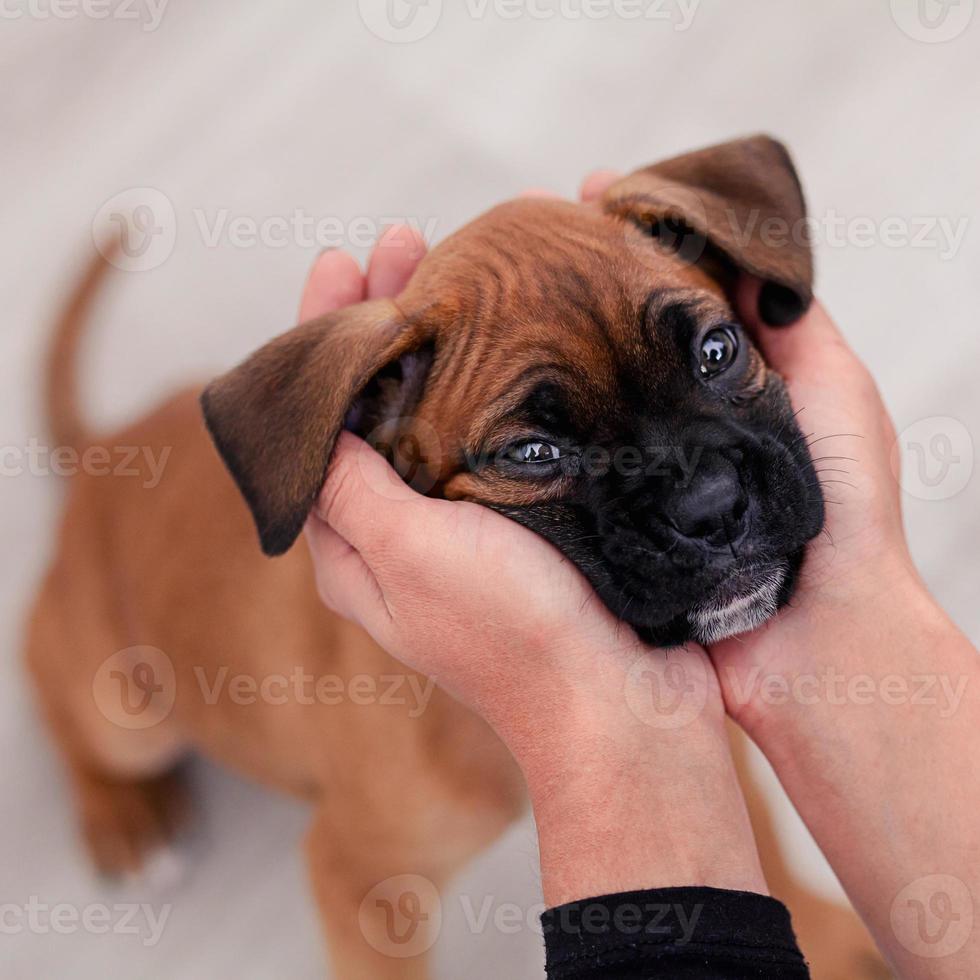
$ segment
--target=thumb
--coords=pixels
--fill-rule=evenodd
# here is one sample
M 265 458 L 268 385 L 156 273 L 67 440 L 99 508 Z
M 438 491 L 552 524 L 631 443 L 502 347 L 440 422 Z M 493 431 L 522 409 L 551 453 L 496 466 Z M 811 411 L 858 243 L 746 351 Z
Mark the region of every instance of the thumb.
M 818 301 L 814 300 L 805 314 L 796 322 L 788 326 L 772 327 L 765 324 L 759 313 L 759 296 L 764 283 L 756 277 L 742 276 L 736 294 L 736 305 L 741 322 L 748 328 L 760 348 L 767 363 L 789 381 L 822 374 L 834 358 L 838 367 L 841 354 L 852 360 L 857 360 L 839 329 Z
M 434 503 L 412 490 L 382 456 L 362 440 L 348 432 L 343 432 L 338 439 L 325 483 L 314 508 L 317 518 L 332 528 L 370 564 L 381 548 L 390 551 L 390 545 L 397 536 L 400 548 L 411 543 L 413 529 L 423 523 L 424 511 Z

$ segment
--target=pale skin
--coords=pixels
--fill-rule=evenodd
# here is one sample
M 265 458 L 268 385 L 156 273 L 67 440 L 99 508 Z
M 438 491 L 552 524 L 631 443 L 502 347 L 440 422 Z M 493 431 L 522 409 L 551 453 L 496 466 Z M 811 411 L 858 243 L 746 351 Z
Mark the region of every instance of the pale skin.
M 980 658 L 927 593 L 910 559 L 902 526 L 898 485 L 890 465 L 895 432 L 870 376 L 817 303 L 801 322 L 782 332 L 763 327 L 755 314 L 756 283 L 744 283 L 738 312 L 787 384 L 822 477 L 829 500 L 826 532 L 812 543 L 793 604 L 758 632 L 721 643 L 707 651 L 689 644 L 683 651 L 651 651 L 606 611 L 573 565 L 534 533 L 479 505 L 424 498 L 407 488 L 380 457 L 351 435 L 342 436 L 322 494 L 306 530 L 324 603 L 363 626 L 382 646 L 483 714 L 511 750 L 527 778 L 540 841 L 543 894 L 548 905 L 629 889 L 697 884 L 767 893 L 724 730 L 726 711 L 762 748 L 882 949 L 902 976 L 966 980 L 980 961 L 980 930 L 966 928 L 973 913 L 980 919 Z M 401 290 L 425 249 L 411 230 L 397 227 L 382 238 L 364 273 L 342 252 L 320 256 L 304 290 L 301 319 Z M 638 664 L 682 661 L 696 711 L 678 727 L 655 726 L 627 706 Z M 945 888 L 954 916 L 943 945 L 920 939 L 915 911 L 929 908 L 932 875 L 952 876 L 963 887 Z M 616 175 L 599 171 L 583 183 L 583 200 L 596 198 Z M 922 676 L 937 677 L 931 700 L 922 694 Z M 943 930 L 937 918 L 925 934 L 933 938 Z

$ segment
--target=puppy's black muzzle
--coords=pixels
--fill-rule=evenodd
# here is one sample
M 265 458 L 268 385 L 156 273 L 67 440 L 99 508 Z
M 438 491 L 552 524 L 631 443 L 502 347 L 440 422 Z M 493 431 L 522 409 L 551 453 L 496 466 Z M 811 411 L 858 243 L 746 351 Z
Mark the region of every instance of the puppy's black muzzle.
M 612 472 L 596 486 L 595 510 L 602 554 L 614 576 L 613 587 L 624 616 L 631 619 L 638 613 L 652 625 L 669 622 L 743 569 L 790 558 L 813 533 L 812 476 L 807 458 L 800 459 L 767 427 L 761 431 L 717 419 L 700 419 L 675 434 L 668 450 L 651 448 L 654 443 L 671 441 L 662 428 L 659 439 L 649 436 L 645 466 L 629 473 Z

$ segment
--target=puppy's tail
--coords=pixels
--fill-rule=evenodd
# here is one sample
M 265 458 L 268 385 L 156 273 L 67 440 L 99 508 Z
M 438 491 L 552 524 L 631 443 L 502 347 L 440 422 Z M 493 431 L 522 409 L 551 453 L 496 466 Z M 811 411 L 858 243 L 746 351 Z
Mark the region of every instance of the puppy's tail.
M 45 373 L 45 399 L 48 429 L 55 446 L 77 448 L 86 442 L 86 428 L 80 412 L 77 363 L 82 336 L 88 321 L 93 300 L 110 266 L 110 260 L 118 246 L 118 242 L 111 242 L 100 249 L 69 297 L 55 325 L 48 348 Z

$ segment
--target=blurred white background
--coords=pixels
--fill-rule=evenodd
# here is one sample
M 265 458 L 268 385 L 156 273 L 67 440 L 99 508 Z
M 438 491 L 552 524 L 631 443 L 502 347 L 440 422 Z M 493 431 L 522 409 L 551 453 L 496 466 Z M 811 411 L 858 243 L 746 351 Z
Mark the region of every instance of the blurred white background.
M 85 353 L 85 399 L 91 419 L 121 423 L 188 378 L 207 378 L 292 323 L 307 267 L 320 249 L 309 225 L 326 218 L 332 235 L 362 258 L 375 231 L 393 219 L 411 220 L 437 240 L 482 210 L 532 184 L 572 195 L 590 167 L 628 168 L 736 135 L 768 130 L 791 146 L 818 223 L 818 291 L 876 375 L 898 424 L 925 451 L 905 498 L 913 551 L 930 586 L 974 641 L 980 640 L 977 555 L 980 548 L 979 478 L 973 473 L 972 442 L 980 432 L 980 237 L 975 226 L 980 209 L 980 16 L 970 22 L 975 0 L 948 7 L 936 0 L 827 0 L 807 5 L 774 0 L 509 0 L 430 0 L 414 7 L 401 0 L 293 0 L 272 4 L 182 0 L 4 0 L 1 16 L 0 265 L 5 323 L 0 338 L 0 446 L 19 449 L 44 436 L 37 379 L 52 314 L 92 247 L 92 225 L 104 203 L 130 188 L 155 188 L 173 208 L 174 248 L 156 267 L 113 275 Z M 94 879 L 76 842 L 62 774 L 33 708 L 18 660 L 23 613 L 50 549 L 60 493 L 56 477 L 5 474 L 0 481 L 3 560 L 0 570 L 0 731 L 4 757 L 0 815 L 0 904 L 145 902 L 172 907 L 159 944 L 147 948 L 137 936 L 0 928 L 0 971 L 4 978 L 250 978 L 322 976 L 322 950 L 298 848 L 306 811 L 203 763 L 196 769 L 207 829 L 183 884 L 160 891 L 109 886 Z M 511 902 L 528 909 L 538 900 L 533 835 L 525 822 L 471 868 L 445 899 L 445 924 L 437 952 L 440 978 L 541 977 L 541 942 L 532 928 L 497 929 L 491 913 Z M 784 802 L 778 802 L 781 826 L 803 872 L 818 888 L 834 891 L 834 881 Z M 250 229 L 269 218 L 287 222 L 309 219 L 299 234 L 272 224 L 272 239 L 249 242 Z M 492 925 L 475 929 L 467 922 L 490 908 Z M 405 16 L 403 31 L 385 20 L 387 8 Z

